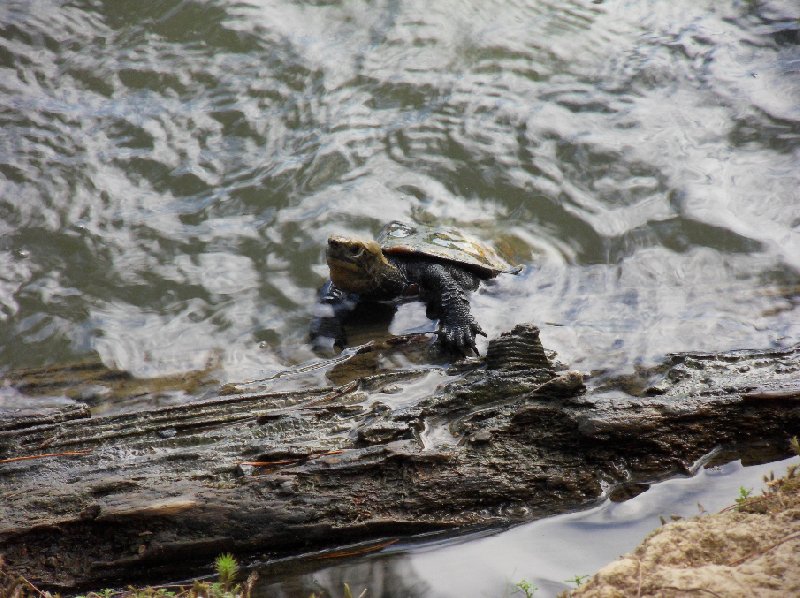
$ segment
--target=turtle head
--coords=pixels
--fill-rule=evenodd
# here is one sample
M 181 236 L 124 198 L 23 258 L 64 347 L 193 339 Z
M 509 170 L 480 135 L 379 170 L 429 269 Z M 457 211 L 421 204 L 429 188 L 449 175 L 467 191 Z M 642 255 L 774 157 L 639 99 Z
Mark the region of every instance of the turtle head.
M 373 294 L 381 291 L 385 279 L 395 268 L 385 257 L 380 245 L 375 241 L 367 241 L 334 235 L 329 237 L 326 254 L 331 279 L 336 286 L 345 291 L 362 294 Z

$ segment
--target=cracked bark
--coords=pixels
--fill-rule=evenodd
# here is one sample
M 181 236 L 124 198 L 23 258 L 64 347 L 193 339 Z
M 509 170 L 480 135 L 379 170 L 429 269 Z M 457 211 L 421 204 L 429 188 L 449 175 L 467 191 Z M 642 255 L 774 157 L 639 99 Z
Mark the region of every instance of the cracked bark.
M 555 369 L 544 353 L 534 326 L 520 326 L 491 342 L 486 359 L 455 368 L 436 391 L 406 407 L 391 409 L 380 400 L 383 392 L 398 393 L 427 372 L 421 369 L 365 377 L 340 385 L 297 392 L 237 391 L 235 387 L 204 401 L 138 413 L 93 418 L 84 407 L 14 417 L 0 413 L 0 459 L 83 450 L 85 454 L 0 463 L 0 549 L 9 565 L 35 583 L 52 588 L 70 588 L 130 579 L 146 569 L 155 576 L 228 551 L 280 557 L 354 542 L 430 531 L 502 525 L 576 509 L 600 498 L 604 486 L 621 493 L 657 479 L 690 472 L 697 459 L 720 447 L 758 443 L 788 454 L 787 438 L 800 432 L 800 346 L 779 350 L 680 354 L 634 380 L 619 381 L 586 391 L 579 373 Z

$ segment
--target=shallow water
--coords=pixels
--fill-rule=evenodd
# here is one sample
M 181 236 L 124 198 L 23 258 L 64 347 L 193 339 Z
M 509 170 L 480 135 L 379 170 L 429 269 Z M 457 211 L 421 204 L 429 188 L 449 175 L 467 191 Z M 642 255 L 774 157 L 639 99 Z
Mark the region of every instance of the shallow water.
M 301 562 L 294 571 L 291 563 L 261 570 L 261 581 L 255 593 L 256 597 L 308 596 L 313 592 L 336 597 L 347 582 L 356 594 L 367 588 L 367 596 L 387 598 L 440 598 L 524 596 L 515 585 L 524 580 L 536 587 L 535 598 L 549 598 L 576 586 L 568 581 L 589 575 L 638 545 L 643 537 L 673 517 L 689 517 L 716 512 L 733 504 L 743 488 L 758 496 L 763 485 L 762 477 L 772 472 L 782 476 L 788 465 L 800 463 L 800 458 L 796 457 L 778 463 L 744 466 L 740 460 L 700 467 L 694 477 L 672 479 L 658 484 L 632 499 L 621 503 L 607 501 L 583 512 L 556 516 L 493 534 L 479 534 L 463 538 L 392 545 L 380 553 L 330 565 L 324 559 Z
M 6 0 L 0 6 L 0 371 L 98 356 L 105 365 L 150 378 L 209 367 L 222 382 L 261 379 L 316 359 L 305 338 L 317 290 L 326 277 L 322 248 L 329 233 L 373 236 L 388 219 L 455 225 L 486 240 L 525 268 L 520 276 L 502 276 L 473 296 L 473 312 L 491 337 L 523 321 L 541 326 L 543 342 L 572 367 L 615 375 L 657 362 L 668 352 L 791 345 L 800 338 L 800 14 L 797 3 L 695 0 L 382 2 Z M 350 331 L 354 343 L 374 335 L 436 329 L 419 304 L 407 304 L 393 320 Z

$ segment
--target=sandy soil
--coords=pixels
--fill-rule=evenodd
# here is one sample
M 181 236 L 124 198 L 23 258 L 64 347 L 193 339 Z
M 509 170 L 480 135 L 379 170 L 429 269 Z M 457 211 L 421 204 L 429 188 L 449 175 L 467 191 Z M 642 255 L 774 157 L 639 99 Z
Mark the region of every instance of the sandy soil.
M 603 568 L 570 596 L 585 598 L 710 596 L 733 597 L 775 597 L 800 596 L 800 467 L 792 467 L 785 477 L 770 482 L 768 490 L 761 496 L 749 498 L 720 513 L 670 523 L 653 532 L 632 552 Z

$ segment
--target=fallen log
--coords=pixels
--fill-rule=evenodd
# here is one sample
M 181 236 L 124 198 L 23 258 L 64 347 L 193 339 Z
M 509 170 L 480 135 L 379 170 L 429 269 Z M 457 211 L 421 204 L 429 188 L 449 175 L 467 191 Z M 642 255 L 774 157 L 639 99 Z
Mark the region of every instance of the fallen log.
M 291 392 L 233 386 L 207 400 L 144 412 L 92 417 L 84 407 L 13 418 L 0 416 L 0 441 L 0 552 L 8 565 L 41 587 L 66 589 L 130 579 L 145 570 L 156 576 L 225 551 L 277 557 L 367 540 L 431 531 L 506 524 L 576 509 L 610 492 L 680 473 L 690 473 L 696 461 L 716 448 L 758 442 L 780 447 L 778 453 L 788 454 L 787 439 L 800 431 L 800 345 L 786 349 L 674 355 L 665 365 L 638 375 L 639 393 L 621 392 L 621 381 L 587 391 L 581 373 L 556 368 L 541 346 L 537 327 L 519 326 L 490 343 L 485 360 L 459 365 L 447 373 L 424 367 L 365 376 L 334 386 Z M 427 395 L 394 402 L 424 377 L 438 374 L 443 382 Z M 371 371 L 363 362 L 378 354 L 371 347 L 353 356 L 359 371 Z

